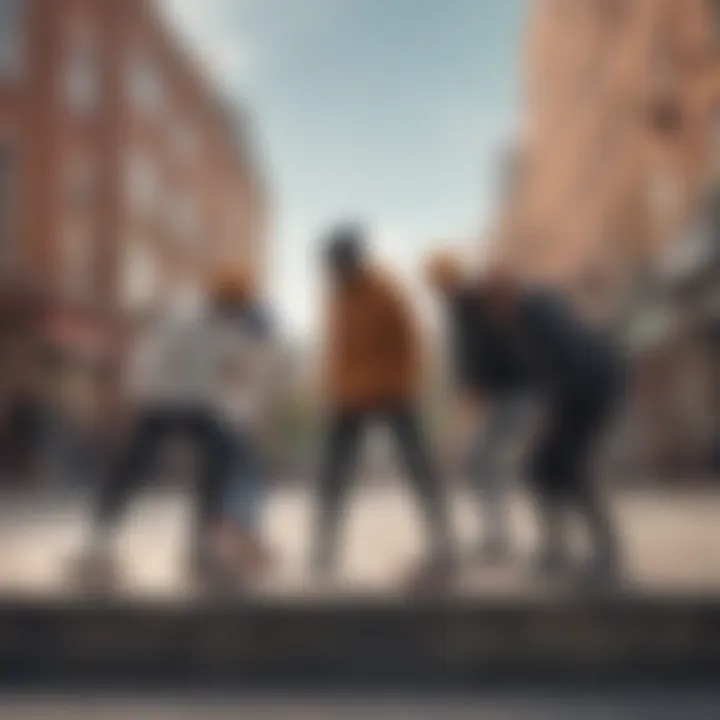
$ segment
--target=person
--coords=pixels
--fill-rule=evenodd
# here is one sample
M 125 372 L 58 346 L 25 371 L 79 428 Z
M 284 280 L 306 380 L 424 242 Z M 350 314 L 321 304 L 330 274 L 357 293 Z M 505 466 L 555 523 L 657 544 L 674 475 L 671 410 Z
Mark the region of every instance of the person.
M 431 256 L 426 265 L 426 278 L 443 303 L 450 344 L 450 364 L 456 398 L 456 413 L 455 426 L 459 426 L 461 441 L 460 454 L 468 454 L 467 469 L 480 497 L 484 523 L 480 557 L 489 562 L 498 562 L 507 558 L 511 551 L 509 512 L 510 468 L 508 461 L 514 450 L 519 452 L 518 440 L 529 413 L 530 402 L 526 371 L 518 353 L 484 307 L 481 287 L 472 274 L 465 272 L 459 258 L 450 252 L 438 252 Z
M 524 287 L 501 267 L 485 280 L 486 301 L 490 312 L 500 327 L 504 327 L 522 353 L 543 406 L 543 422 L 530 458 L 530 477 L 537 496 L 543 528 L 541 549 L 537 558 L 537 568 L 544 573 L 554 574 L 574 568 L 567 532 L 567 517 L 571 511 L 579 515 L 587 528 L 591 544 L 591 560 L 586 567 L 588 579 L 608 580 L 616 578 L 621 570 L 617 536 L 608 507 L 600 491 L 593 469 L 598 442 L 623 388 L 623 369 L 620 356 L 608 338 L 582 321 L 558 292 L 542 287 Z
M 430 561 L 422 567 L 418 582 L 441 583 L 448 579 L 452 556 L 446 500 L 421 427 L 418 400 L 421 369 L 419 334 L 410 304 L 398 285 L 390 276 L 371 264 L 367 253 L 365 233 L 359 226 L 346 225 L 332 231 L 325 247 L 325 260 L 330 282 L 330 295 L 325 376 L 329 416 L 323 461 L 319 481 L 319 519 L 313 551 L 313 565 L 316 572 L 325 576 L 334 570 L 337 552 L 337 532 L 345 495 L 354 468 L 358 446 L 364 429 L 372 421 L 379 420 L 387 423 L 398 445 L 405 467 L 422 506 L 430 537 Z
M 15 383 L 3 419 L 2 448 L 7 471 L 11 479 L 11 483 L 19 487 L 26 487 L 37 482 L 42 457 L 44 429 L 48 418 L 48 406 L 42 391 L 42 373 L 31 348 L 24 348 L 11 356 L 11 367 L 15 367 Z
M 224 272 L 215 284 L 213 306 L 221 334 L 217 391 L 217 408 L 230 440 L 229 481 L 222 521 L 213 532 L 215 548 L 221 560 L 229 570 L 231 582 L 237 581 L 242 585 L 257 579 L 269 568 L 270 556 L 261 536 L 261 522 L 265 496 L 264 486 L 265 464 L 263 441 L 268 421 L 267 411 L 274 371 L 274 349 L 272 325 L 267 309 L 258 296 L 253 277 L 248 271 Z
M 90 365 L 68 366 L 63 373 L 50 372 L 46 388 L 48 412 L 43 434 L 42 471 L 46 482 L 56 487 L 87 489 L 97 476 L 99 463 L 102 456 L 102 437 L 98 413 L 91 391 L 82 374 L 92 372 L 96 369 Z M 48 370 L 54 369 L 58 358 L 55 354 L 49 354 L 46 359 Z
M 208 307 L 204 294 L 193 286 L 184 284 L 180 275 L 178 285 L 152 319 L 131 350 L 126 380 L 129 398 L 133 405 L 133 415 L 128 432 L 110 466 L 93 504 L 89 534 L 74 570 L 83 582 L 101 585 L 113 584 L 117 571 L 113 550 L 115 534 L 129 502 L 142 484 L 147 481 L 160 449 L 169 438 L 181 438 L 190 443 L 199 458 L 199 476 L 195 485 L 195 522 L 189 568 L 193 578 L 203 581 L 210 579 L 213 571 L 212 555 L 207 537 L 222 517 L 228 456 L 228 445 L 215 408 L 215 377 L 217 350 L 216 326 L 208 320 Z

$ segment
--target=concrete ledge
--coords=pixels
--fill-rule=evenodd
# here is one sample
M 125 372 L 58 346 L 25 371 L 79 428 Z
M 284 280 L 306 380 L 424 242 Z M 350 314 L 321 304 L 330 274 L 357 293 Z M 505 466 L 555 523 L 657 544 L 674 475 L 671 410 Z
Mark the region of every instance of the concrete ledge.
M 368 685 L 376 687 L 406 685 L 470 687 L 507 680 L 550 682 L 646 679 L 673 682 L 715 679 L 720 675 L 720 598 L 618 596 L 611 598 L 526 599 L 481 601 L 443 600 L 430 601 L 372 600 L 168 604 L 143 602 L 45 602 L 17 599 L 0 603 L 0 683 L 11 688 L 43 683 L 112 685 L 163 684 L 187 686 L 280 684 L 319 687 Z

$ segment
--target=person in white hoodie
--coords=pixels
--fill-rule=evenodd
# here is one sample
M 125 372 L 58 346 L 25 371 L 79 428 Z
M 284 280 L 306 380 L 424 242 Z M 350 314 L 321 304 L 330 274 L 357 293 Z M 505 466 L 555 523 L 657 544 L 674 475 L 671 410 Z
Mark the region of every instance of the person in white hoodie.
M 229 438 L 228 480 L 223 519 L 213 532 L 214 549 L 230 580 L 245 584 L 257 579 L 269 566 L 270 558 L 262 537 L 261 523 L 265 497 L 266 449 L 264 441 L 267 435 L 269 402 L 274 378 L 274 339 L 268 310 L 257 294 L 251 273 L 240 271 L 227 272 L 220 276 L 213 291 L 213 304 L 218 333 L 217 413 Z
M 113 549 L 114 536 L 129 502 L 139 487 L 149 479 L 159 451 L 167 439 L 180 437 L 190 443 L 199 461 L 195 498 L 196 519 L 189 567 L 202 581 L 212 565 L 208 537 L 223 517 L 228 468 L 229 444 L 217 407 L 217 378 L 220 341 L 213 309 L 201 290 L 185 287 L 175 292 L 157 312 L 132 348 L 128 364 L 127 390 L 134 412 L 127 436 L 122 443 L 96 498 L 93 509 L 88 543 L 81 557 L 79 570 L 84 580 L 99 584 L 113 583 L 116 572 Z

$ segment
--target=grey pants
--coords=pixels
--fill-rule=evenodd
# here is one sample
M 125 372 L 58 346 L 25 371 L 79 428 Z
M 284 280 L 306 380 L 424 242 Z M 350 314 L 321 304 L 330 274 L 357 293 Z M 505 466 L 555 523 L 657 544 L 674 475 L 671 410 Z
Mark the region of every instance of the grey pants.
M 487 419 L 470 449 L 468 466 L 470 479 L 478 494 L 481 508 L 484 543 L 488 546 L 506 546 L 509 541 L 509 502 L 516 461 L 519 457 L 523 438 L 530 412 L 530 403 L 526 394 L 512 393 L 494 400 L 490 408 Z

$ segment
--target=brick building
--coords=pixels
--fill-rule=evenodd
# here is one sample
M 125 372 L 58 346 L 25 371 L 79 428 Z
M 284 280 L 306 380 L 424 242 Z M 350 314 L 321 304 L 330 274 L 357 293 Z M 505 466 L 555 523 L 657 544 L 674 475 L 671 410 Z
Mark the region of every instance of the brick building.
M 524 115 L 518 144 L 519 170 L 502 219 L 497 250 L 528 276 L 552 282 L 568 291 L 582 309 L 606 322 L 625 316 L 646 276 L 668 257 L 693 251 L 689 242 L 720 179 L 720 3 L 716 0 L 535 0 L 527 33 L 524 62 Z M 666 435 L 688 446 L 699 433 L 687 416 L 717 418 L 720 411 L 717 348 L 711 350 L 699 329 L 695 338 L 673 343 L 680 349 L 671 365 L 692 370 L 665 373 L 652 392 L 676 395 L 667 407 L 684 407 L 683 413 L 670 410 Z M 689 410 L 690 397 L 716 403 L 707 412 Z M 692 326 L 680 312 L 676 325 L 688 336 Z M 707 319 L 716 338 L 718 317 Z M 693 430 L 681 434 L 678 424 Z
M 61 356 L 109 354 L 117 359 L 117 343 L 124 318 L 159 299 L 177 267 L 191 269 L 199 281 L 219 263 L 252 262 L 262 271 L 265 245 L 266 205 L 263 185 L 250 151 L 243 113 L 222 100 L 191 55 L 177 42 L 151 0 L 0 0 L 0 321 L 4 386 L 0 396 L 7 400 L 18 381 L 18 372 L 33 365 L 39 347 L 49 343 L 62 346 Z M 107 375 L 89 393 L 97 398 L 105 397 Z
M 708 0 L 534 0 L 527 33 L 524 62 L 524 108 L 518 150 L 522 170 L 517 178 L 514 200 L 504 220 L 506 230 L 499 249 L 527 272 L 567 286 L 580 300 L 608 311 L 649 260 L 680 234 L 720 161 L 717 142 L 720 135 L 720 2 Z

